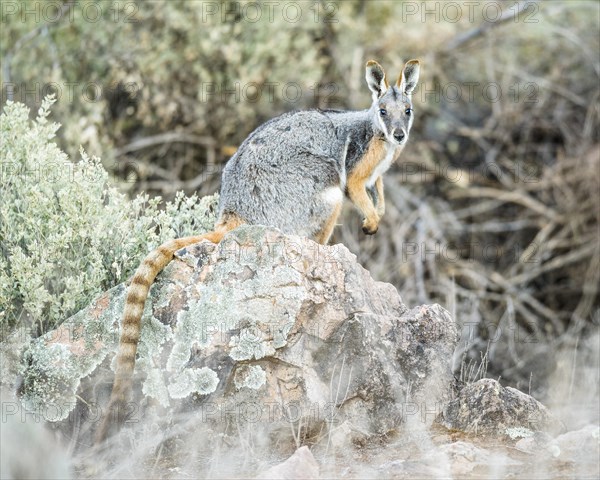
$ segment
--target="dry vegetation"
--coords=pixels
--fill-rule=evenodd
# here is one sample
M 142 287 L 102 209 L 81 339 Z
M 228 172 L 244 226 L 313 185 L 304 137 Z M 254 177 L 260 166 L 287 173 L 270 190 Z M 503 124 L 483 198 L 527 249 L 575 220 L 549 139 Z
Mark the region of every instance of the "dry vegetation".
M 122 20 L 132 13 L 124 2 L 118 23 L 106 10 L 102 22 L 87 22 L 74 10 L 74 20 L 45 23 L 11 21 L 1 34 L 3 101 L 10 96 L 37 108 L 43 95 L 24 95 L 23 85 L 37 85 L 40 92 L 52 81 L 62 93 L 55 116 L 65 126 L 61 139 L 63 149 L 74 154 L 81 143 L 93 154 L 99 155 L 121 185 L 134 193 L 142 190 L 169 197 L 180 189 L 205 195 L 218 190 L 219 172 L 234 148 L 261 122 L 286 110 L 315 107 L 364 108 L 370 102 L 362 71 L 366 59 L 375 58 L 395 75 L 405 60 L 416 56 L 424 61 L 421 84 L 416 96 L 416 121 L 408 148 L 386 179 L 387 213 L 376 237 L 363 237 L 357 215 L 348 207 L 333 240 L 348 246 L 375 278 L 395 284 L 408 304 L 438 301 L 451 311 L 470 334 L 463 337 L 462 356 L 476 363 L 487 350 L 488 374 L 500 376 L 526 390 L 544 393 L 546 376 L 553 370 L 552 350 L 570 344 L 598 329 L 600 246 L 598 241 L 599 209 L 599 88 L 598 5 L 594 2 L 525 2 L 519 8 L 506 4 L 503 18 L 487 23 L 482 15 L 487 3 L 477 5 L 470 20 L 466 6 L 459 20 L 452 23 L 443 13 L 407 15 L 406 2 L 337 2 L 332 24 L 325 22 L 328 2 L 321 3 L 319 22 L 307 3 L 300 21 L 292 24 L 277 13 L 273 22 L 250 23 L 242 16 L 204 18 L 199 2 L 152 2 L 137 5 L 133 24 Z M 231 89 L 239 81 L 240 95 L 208 95 L 205 85 Z M 295 81 L 303 95 L 292 103 L 283 87 Z M 103 95 L 92 102 L 84 93 L 95 86 Z M 258 98 L 243 88 L 251 84 L 264 92 Z M 76 82 L 74 98 L 67 96 L 67 82 Z M 270 96 L 267 81 L 277 84 Z M 11 95 L 6 82 L 17 85 Z

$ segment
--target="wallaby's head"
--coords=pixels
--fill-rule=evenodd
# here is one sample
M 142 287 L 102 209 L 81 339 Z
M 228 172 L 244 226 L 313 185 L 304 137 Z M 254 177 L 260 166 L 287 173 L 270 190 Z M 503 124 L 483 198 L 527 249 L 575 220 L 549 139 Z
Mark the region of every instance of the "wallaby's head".
M 373 116 L 373 123 L 376 130 L 380 130 L 388 142 L 399 145 L 405 144 L 408 138 L 413 119 L 412 101 L 411 96 L 417 84 L 419 75 L 419 60 L 411 60 L 406 63 L 402 72 L 393 86 L 389 86 L 384 70 L 377 62 L 370 60 L 366 65 L 366 77 L 367 83 L 372 93 L 373 103 L 371 109 Z

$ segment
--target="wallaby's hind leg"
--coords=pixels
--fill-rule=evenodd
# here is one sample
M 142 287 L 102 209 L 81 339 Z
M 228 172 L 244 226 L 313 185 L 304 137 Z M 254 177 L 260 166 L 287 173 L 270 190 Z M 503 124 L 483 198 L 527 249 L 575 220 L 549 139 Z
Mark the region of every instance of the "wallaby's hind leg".
M 213 243 L 217 244 L 221 241 L 225 234 L 241 225 L 245 223 L 241 218 L 234 214 L 228 213 L 224 213 L 215 225 L 215 230 L 211 232 L 202 235 L 197 238 L 199 238 L 208 240 Z
M 315 241 L 323 245 L 327 244 L 332 234 L 339 216 L 341 212 L 342 207 L 342 203 L 341 201 L 335 205 L 333 211 L 331 215 L 327 220 L 322 229 L 315 237 Z
M 246 222 L 241 218 L 237 215 L 233 213 L 223 213 L 219 220 L 217 222 L 215 226 L 215 231 L 210 233 L 216 233 L 219 239 L 213 240 L 209 238 L 213 243 L 219 243 L 225 234 L 230 231 L 238 227 Z

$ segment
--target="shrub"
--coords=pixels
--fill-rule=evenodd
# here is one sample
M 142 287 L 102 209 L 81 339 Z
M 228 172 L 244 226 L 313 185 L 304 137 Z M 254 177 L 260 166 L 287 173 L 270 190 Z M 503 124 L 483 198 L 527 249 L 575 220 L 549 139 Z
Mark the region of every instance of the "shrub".
M 45 99 L 34 122 L 29 120 L 29 109 L 20 103 L 7 102 L 0 119 L 0 152 L 2 160 L 0 192 L 0 325 L 3 329 L 36 325 L 37 334 L 55 326 L 88 303 L 94 295 L 126 279 L 133 271 L 144 254 L 169 238 L 203 232 L 213 227 L 216 196 L 200 199 L 195 195 L 186 198 L 180 191 L 173 201 L 162 205 L 160 199 L 141 194 L 130 200 L 111 183 L 109 175 L 95 156 L 91 158 L 81 149 L 81 160 L 75 164 L 52 140 L 61 125 L 47 121 L 54 100 L 51 96 Z

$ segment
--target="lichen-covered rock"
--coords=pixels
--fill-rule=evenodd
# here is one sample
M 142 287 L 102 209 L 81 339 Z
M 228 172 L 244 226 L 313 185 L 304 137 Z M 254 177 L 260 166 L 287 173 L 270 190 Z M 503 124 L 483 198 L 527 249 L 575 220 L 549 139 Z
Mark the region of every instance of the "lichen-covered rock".
M 309 240 L 258 226 L 243 226 L 229 233 L 218 246 L 206 241 L 180 251 L 154 284 L 145 311 L 136 367 L 135 397 L 131 412 L 136 422 L 157 412 L 162 423 L 169 424 L 182 412 L 201 413 L 202 420 L 223 432 L 244 423 L 271 430 L 281 427 L 291 436 L 290 422 L 318 439 L 322 430 L 345 424 L 354 436 L 381 435 L 400 426 L 407 411 L 429 418 L 449 396 L 452 377 L 450 365 L 457 338 L 455 326 L 447 311 L 436 305 L 407 309 L 392 285 L 374 281 L 343 245 L 321 246 Z M 28 349 L 21 392 L 23 401 L 31 409 L 59 407 L 49 420 L 65 420 L 75 407 L 81 418 L 91 415 L 92 407 L 105 405 L 111 387 L 119 321 L 123 307 L 125 287 L 121 285 L 100 296 L 92 305 L 66 321 L 60 328 L 36 340 Z
M 561 423 L 539 402 L 532 397 L 516 389 L 509 387 L 503 387 L 494 379 L 482 379 L 464 387 L 456 398 L 447 403 L 436 420 L 441 425 L 449 429 L 468 433 L 498 437 L 503 437 L 514 440 L 530 436 L 539 431 L 559 431 L 562 427 Z
M 66 419 L 77 403 L 76 393 L 80 384 L 80 380 L 94 371 L 116 344 L 119 314 L 123 311 L 125 289 L 122 284 L 100 295 L 90 307 L 77 313 L 56 329 L 33 341 L 24 353 L 20 397 L 25 408 L 49 421 L 57 421 Z

